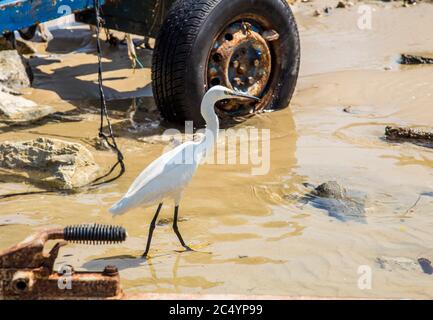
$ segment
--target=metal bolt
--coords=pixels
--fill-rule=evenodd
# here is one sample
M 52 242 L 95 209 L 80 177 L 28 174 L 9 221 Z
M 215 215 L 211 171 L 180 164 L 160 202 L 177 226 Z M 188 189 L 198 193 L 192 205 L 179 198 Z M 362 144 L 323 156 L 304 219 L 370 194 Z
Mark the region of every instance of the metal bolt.
M 233 67 L 237 69 L 238 68 L 240 64 L 239 65 L 239 61 L 235 60 L 234 62 L 233 60 Z
M 75 271 L 73 267 L 74 266 L 68 265 L 63 265 L 57 273 L 60 276 L 64 275 L 64 271 L 68 270 L 67 271 L 68 273 L 73 274 Z
M 256 59 L 254 62 L 254 66 L 257 67 L 260 65 L 260 60 Z
M 248 79 L 248 80 L 250 84 L 254 84 L 256 82 L 254 78 L 250 76 Z
M 238 71 L 240 74 L 244 74 L 246 71 L 247 70 L 245 66 L 243 65 L 241 65 L 238 69 Z
M 29 271 L 17 271 L 13 276 L 12 280 L 12 284 L 15 292 L 20 294 L 26 291 L 30 291 L 33 287 L 34 281 L 34 276 L 33 272 Z
M 245 34 L 251 30 L 252 29 L 252 25 L 250 23 L 246 22 L 242 22 L 242 30 L 244 34 Z
M 235 85 L 240 86 L 242 83 L 241 79 L 238 77 L 234 78 L 233 81 L 237 84 Z
M 117 276 L 118 274 L 118 270 L 116 266 L 106 266 L 103 272 L 103 275 L 108 276 Z

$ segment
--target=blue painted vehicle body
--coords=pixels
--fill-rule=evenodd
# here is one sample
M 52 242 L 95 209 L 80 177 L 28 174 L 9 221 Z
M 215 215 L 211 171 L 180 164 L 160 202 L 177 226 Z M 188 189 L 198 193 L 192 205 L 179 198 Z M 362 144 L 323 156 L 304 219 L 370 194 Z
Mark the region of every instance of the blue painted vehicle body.
M 93 8 L 93 0 L 0 0 L 0 34 L 4 34 L 9 32 L 23 29 L 42 22 L 45 22 L 59 18 L 66 15 Z M 103 4 L 105 0 L 100 0 L 101 4 Z
M 0 0 L 0 36 L 4 35 L 13 31 L 17 31 L 70 14 L 75 14 L 77 21 L 83 22 L 89 24 L 95 24 L 95 18 L 93 10 L 93 0 Z M 110 29 L 120 30 L 125 32 L 150 36 L 155 36 L 161 26 L 167 12 L 175 0 L 100 0 L 99 2 L 102 6 L 102 15 L 105 21 L 105 26 Z

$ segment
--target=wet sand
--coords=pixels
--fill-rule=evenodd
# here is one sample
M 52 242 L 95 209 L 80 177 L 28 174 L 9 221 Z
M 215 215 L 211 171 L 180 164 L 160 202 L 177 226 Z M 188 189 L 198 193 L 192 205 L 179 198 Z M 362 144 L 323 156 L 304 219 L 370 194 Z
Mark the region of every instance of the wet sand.
M 330 15 L 313 18 L 313 11 L 329 5 L 335 7 L 336 2 L 322 0 L 294 5 L 301 36 L 302 63 L 298 89 L 289 109 L 257 116 L 236 127 L 271 128 L 271 170 L 267 176 L 250 176 L 251 167 L 246 165 L 206 165 L 200 168 L 182 202 L 180 227 L 185 239 L 201 251 L 178 254 L 179 244 L 169 225 L 157 227 L 154 237 L 150 261 L 146 262 L 138 258 L 143 252 L 154 208 L 134 210 L 127 215 L 114 219 L 106 212 L 109 206 L 120 197 L 143 168 L 159 155 L 165 146 L 158 135 L 168 126 L 158 116 L 151 96 L 150 77 L 150 51 L 142 50 L 139 55 L 147 68 L 133 72 L 126 58 L 126 48 L 115 49 L 106 47 L 104 64 L 107 92 L 121 148 L 126 157 L 127 172 L 120 180 L 90 192 L 72 195 L 39 195 L 3 200 L 0 209 L 0 248 L 6 248 L 25 238 L 29 234 L 44 228 L 94 222 L 124 225 L 130 236 L 125 245 L 97 247 L 70 245 L 62 249 L 57 264 L 68 263 L 77 269 L 100 270 L 107 264 L 116 264 L 121 271 L 122 285 L 127 293 L 174 293 L 275 295 L 390 298 L 433 298 L 432 276 L 419 272 L 397 269 L 389 271 L 380 268 L 375 259 L 382 256 L 432 259 L 433 198 L 428 196 L 433 187 L 433 150 L 410 144 L 389 143 L 383 140 L 385 125 L 432 126 L 433 66 L 399 66 L 396 62 L 399 53 L 433 53 L 433 4 L 423 4 L 404 9 L 399 3 L 369 3 L 374 9 L 372 30 L 357 29 L 357 3 L 352 8 L 334 9 Z M 91 40 L 83 42 L 86 31 L 74 29 L 55 33 L 56 39 L 48 48 L 37 45 L 43 57 L 30 60 L 35 75 L 34 88 L 23 90 L 28 98 L 64 111 L 75 110 L 85 119 L 77 124 L 48 122 L 30 127 L 1 128 L 0 141 L 48 136 L 83 142 L 96 136 L 98 128 L 96 70 L 96 58 Z M 335 179 L 347 187 L 364 193 L 367 197 L 366 224 L 339 221 L 328 216 L 326 212 L 298 202 L 307 191 L 303 183 L 316 184 Z M 373 274 L 372 290 L 358 289 L 358 267 L 371 266 Z M 99 164 L 107 169 L 114 160 L 114 155 L 92 149 Z M 32 186 L 0 183 L 0 193 L 30 190 Z M 161 219 L 172 217 L 172 203 L 164 205 Z

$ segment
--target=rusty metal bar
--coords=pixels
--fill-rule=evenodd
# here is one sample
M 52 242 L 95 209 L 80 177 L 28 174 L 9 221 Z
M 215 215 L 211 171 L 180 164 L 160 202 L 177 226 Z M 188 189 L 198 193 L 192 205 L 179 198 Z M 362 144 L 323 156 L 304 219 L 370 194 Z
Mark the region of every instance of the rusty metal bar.
M 0 253 L 0 300 L 10 300 L 33 299 L 42 300 L 79 299 L 119 299 L 123 297 L 118 270 L 115 266 L 107 266 L 103 272 L 76 272 L 68 266 L 68 274 L 55 272 L 53 268 L 61 246 L 66 245 L 66 241 L 57 242 L 48 254 L 44 253 L 44 246 L 48 240 L 67 240 L 75 242 L 83 241 L 87 243 L 108 243 L 125 241 L 126 231 L 120 227 L 92 225 L 66 227 L 65 229 L 54 229 L 41 232 L 28 238 L 21 243 Z

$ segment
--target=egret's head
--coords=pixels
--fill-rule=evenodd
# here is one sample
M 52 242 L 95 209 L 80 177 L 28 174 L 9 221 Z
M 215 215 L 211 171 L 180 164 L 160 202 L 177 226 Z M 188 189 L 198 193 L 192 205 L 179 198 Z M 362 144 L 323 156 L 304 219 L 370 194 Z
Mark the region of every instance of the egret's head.
M 230 99 L 245 99 L 249 100 L 260 101 L 260 99 L 247 93 L 244 93 L 240 91 L 236 91 L 223 86 L 215 86 L 208 90 L 207 94 L 205 95 L 209 95 L 213 98 L 214 102 L 217 102 L 221 100 Z
M 223 86 L 215 86 L 208 90 L 203 99 L 201 108 L 201 112 L 202 116 L 206 119 L 210 117 L 214 117 L 215 115 L 214 107 L 217 102 L 222 100 L 231 99 L 249 100 L 260 101 L 260 99 L 254 96 L 238 91 L 233 90 Z

